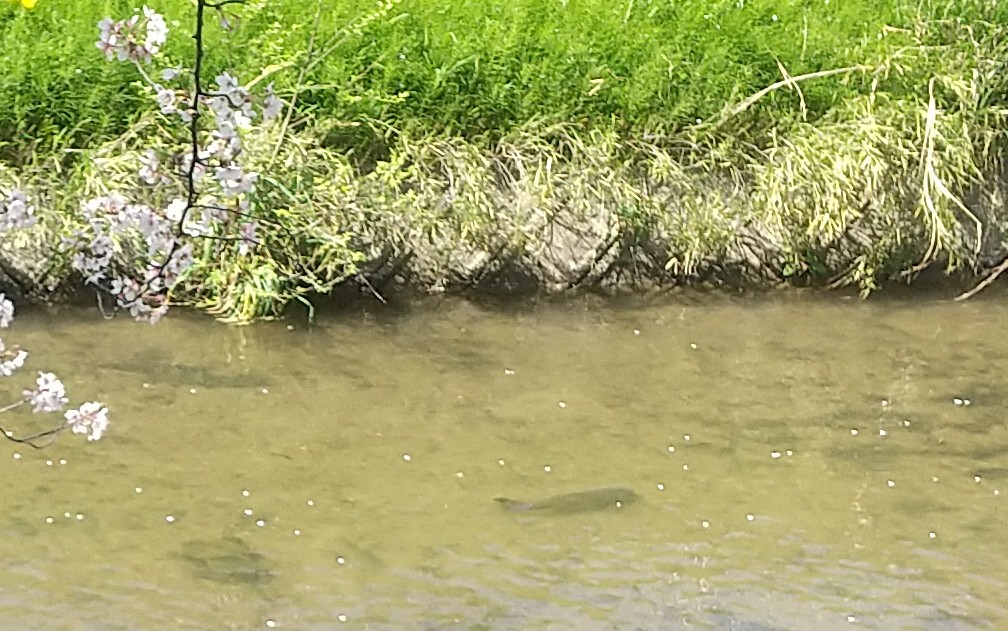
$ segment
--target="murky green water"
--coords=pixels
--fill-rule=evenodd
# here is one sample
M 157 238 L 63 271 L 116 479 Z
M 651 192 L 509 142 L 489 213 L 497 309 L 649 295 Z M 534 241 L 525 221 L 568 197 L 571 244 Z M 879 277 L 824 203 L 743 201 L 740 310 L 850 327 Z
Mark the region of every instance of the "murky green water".
M 232 328 L 180 314 L 153 327 L 85 312 L 22 315 L 3 338 L 31 349 L 28 370 L 51 369 L 63 377 L 73 401 L 101 398 L 114 412 L 107 438 L 92 445 L 68 434 L 43 452 L 0 444 L 0 627 L 14 629 L 731 629 L 1008 629 L 1008 423 L 1008 337 L 1003 332 L 1004 299 L 966 303 L 821 301 L 790 294 L 785 299 L 668 298 L 657 304 L 605 308 L 591 301 L 498 310 L 452 300 L 399 311 L 375 304 L 341 314 L 322 314 L 316 326 L 295 322 Z M 630 487 L 639 501 L 584 511 L 505 511 L 495 496 L 527 501 L 603 487 Z M 5 424 L 28 431 L 38 419 L 19 412 L 4 416 Z M 12 399 L 32 378 L 27 369 L 5 383 Z

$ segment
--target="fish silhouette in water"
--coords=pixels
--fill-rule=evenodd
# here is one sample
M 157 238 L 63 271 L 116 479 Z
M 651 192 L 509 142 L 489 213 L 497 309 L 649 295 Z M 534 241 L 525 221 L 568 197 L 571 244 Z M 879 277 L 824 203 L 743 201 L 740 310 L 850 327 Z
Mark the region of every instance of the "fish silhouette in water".
M 494 498 L 497 502 L 510 512 L 527 512 L 538 511 L 557 514 L 567 514 L 617 509 L 624 507 L 638 500 L 639 496 L 631 489 L 619 487 L 590 490 L 553 496 L 536 501 L 520 501 L 502 497 Z
M 227 537 L 219 539 L 187 542 L 184 553 L 177 556 L 183 559 L 193 572 L 202 578 L 218 583 L 227 584 L 263 585 L 273 580 L 273 574 L 264 556 L 254 551 L 247 543 L 236 537 Z

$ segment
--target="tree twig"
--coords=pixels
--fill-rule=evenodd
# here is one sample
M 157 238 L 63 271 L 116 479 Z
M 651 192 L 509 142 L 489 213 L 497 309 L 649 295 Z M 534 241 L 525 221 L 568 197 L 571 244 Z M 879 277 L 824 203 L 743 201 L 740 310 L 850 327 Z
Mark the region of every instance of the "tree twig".
M 992 283 L 1003 273 L 1008 269 L 1008 258 L 1006 258 L 982 281 L 972 289 L 954 298 L 954 301 L 965 301 L 981 291 Z
M 52 443 L 54 439 L 47 442 L 41 445 L 35 444 L 36 440 L 49 436 L 53 436 L 66 429 L 69 425 L 61 425 L 54 428 L 24 437 L 20 438 L 13 436 L 12 433 L 0 426 L 0 433 L 9 441 L 21 444 L 26 444 L 35 449 L 40 450 Z

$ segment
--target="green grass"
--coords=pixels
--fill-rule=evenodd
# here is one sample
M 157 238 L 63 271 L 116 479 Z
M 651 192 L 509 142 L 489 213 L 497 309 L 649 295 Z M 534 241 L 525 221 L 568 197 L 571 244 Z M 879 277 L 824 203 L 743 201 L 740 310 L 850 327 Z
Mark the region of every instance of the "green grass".
M 491 273 L 472 269 L 474 252 L 554 286 L 569 285 L 622 259 L 661 282 L 715 277 L 740 264 L 748 281 L 855 285 L 866 292 L 887 280 L 912 278 L 933 262 L 981 272 L 982 248 L 999 253 L 1002 217 L 989 177 L 1008 153 L 1008 3 L 1000 0 L 711 0 L 512 0 L 457 2 L 407 0 L 324 2 L 247 0 L 236 34 L 208 25 L 206 80 L 225 68 L 247 82 L 268 67 L 282 97 L 297 97 L 297 114 L 290 128 L 256 128 L 246 136 L 248 166 L 264 175 L 252 213 L 262 223 L 266 246 L 249 259 L 228 243 L 204 242 L 196 266 L 172 298 L 238 321 L 280 315 L 285 305 L 397 260 L 407 267 L 400 274 L 415 286 L 438 287 Z M 152 100 L 143 93 L 132 66 L 104 61 L 93 44 L 99 18 L 127 16 L 131 5 L 118 1 L 73 6 L 43 0 L 33 13 L 0 4 L 0 186 L 22 185 L 49 212 L 44 227 L 56 235 L 71 230 L 81 201 L 109 189 L 136 196 L 137 157 L 151 145 L 181 152 L 185 138 L 165 139 Z M 172 26 L 164 66 L 191 61 L 191 0 L 167 0 L 156 5 Z M 964 204 L 967 193 L 991 197 L 985 211 Z M 796 85 L 781 84 L 786 77 L 803 77 Z M 562 271 L 551 261 L 558 246 Z M 567 253 L 564 238 L 579 244 Z
M 782 78 L 780 67 L 794 75 L 878 60 L 896 44 L 899 35 L 878 39 L 884 26 L 912 29 L 916 20 L 948 16 L 1008 22 L 1008 4 L 989 0 L 910 1 L 906 0 L 713 0 L 705 3 L 664 0 L 507 0 L 485 1 L 402 0 L 358 32 L 346 33 L 346 27 L 376 9 L 373 1 L 325 2 L 315 35 L 315 54 L 335 38 L 342 41 L 309 72 L 299 97 L 302 110 L 330 120 L 367 122 L 396 131 L 496 138 L 531 124 L 575 123 L 584 128 L 612 126 L 627 133 L 668 133 L 718 116 L 725 107 Z M 21 163 L 32 151 L 92 145 L 120 134 L 151 103 L 141 93 L 131 66 L 104 61 L 94 46 L 96 22 L 104 16 L 128 16 L 133 2 L 73 3 L 42 0 L 33 12 L 0 5 L 0 156 Z M 313 31 L 317 4 L 300 0 L 249 1 L 241 10 L 242 23 L 235 35 L 222 35 L 214 23 L 207 29 L 210 72 L 227 67 L 247 81 L 271 64 L 290 62 L 293 66 L 271 77 L 291 93 Z M 166 16 L 172 29 L 166 53 L 170 62 L 189 60 L 194 9 L 190 0 L 151 1 Z M 805 83 L 803 91 L 808 117 L 820 117 L 845 97 L 868 90 L 865 83 L 838 77 Z M 762 101 L 753 112 L 766 120 L 796 113 L 800 105 L 796 92 L 781 89 Z M 893 84 L 891 91 L 920 89 Z

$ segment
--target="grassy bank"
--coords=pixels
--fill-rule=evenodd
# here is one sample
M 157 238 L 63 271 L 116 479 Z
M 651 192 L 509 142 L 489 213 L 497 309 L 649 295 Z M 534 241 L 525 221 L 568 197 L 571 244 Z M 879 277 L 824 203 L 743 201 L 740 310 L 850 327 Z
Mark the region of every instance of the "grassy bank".
M 1004 172 L 1008 124 L 1008 4 L 993 0 L 776 2 L 757 0 L 706 3 L 580 0 L 445 3 L 433 0 L 404 0 L 384 5 L 349 1 L 316 13 L 316 4 L 276 0 L 246 3 L 238 32 L 226 36 L 210 28 L 210 71 L 227 67 L 246 80 L 268 67 L 283 96 L 298 96 L 298 114 L 285 139 L 285 157 L 268 159 L 277 129 L 260 129 L 249 166 L 267 171 L 256 212 L 279 228 L 265 235 L 271 245 L 250 258 L 209 245 L 179 299 L 241 318 L 275 314 L 290 300 L 327 289 L 348 276 L 438 289 L 461 285 L 530 282 L 551 287 L 710 282 L 852 284 L 868 291 L 889 278 L 911 278 L 936 260 L 980 274 L 1005 253 L 1008 216 L 997 177 Z M 71 10 L 44 1 L 31 13 L 0 10 L 0 155 L 0 185 L 17 180 L 57 213 L 48 230 L 66 230 L 82 197 L 110 188 L 131 189 L 140 151 L 157 139 L 157 115 L 128 66 L 106 63 L 93 47 L 94 23 L 104 15 L 125 15 L 131 6 L 118 2 Z M 187 60 L 192 5 L 174 0 L 160 4 L 174 30 L 167 51 L 168 63 Z
M 993 0 L 871 1 L 718 0 L 704 3 L 661 0 L 514 0 L 450 3 L 434 0 L 401 0 L 361 28 L 346 28 L 375 10 L 374 2 L 359 0 L 327 4 L 316 18 L 316 3 L 293 0 L 263 0 L 240 7 L 241 27 L 229 40 L 210 28 L 211 69 L 230 68 L 248 80 L 270 65 L 292 64 L 272 77 L 289 92 L 298 87 L 303 110 L 331 120 L 369 123 L 378 129 L 423 134 L 499 137 L 530 124 L 576 123 L 584 127 L 613 126 L 626 133 L 668 133 L 720 116 L 724 108 L 783 78 L 782 72 L 796 75 L 882 61 L 906 46 L 941 43 L 967 49 L 970 42 L 919 42 L 913 35 L 919 24 L 944 20 L 1008 24 L 1008 6 Z M 41 2 L 31 13 L 4 5 L 0 10 L 0 141 L 6 159 L 23 159 L 26 151 L 93 144 L 117 136 L 151 104 L 133 84 L 136 75 L 127 65 L 106 63 L 95 50 L 96 22 L 106 15 L 128 15 L 132 2 L 108 0 L 98 3 Z M 846 99 L 868 91 L 872 77 L 841 75 L 805 84 L 801 93 L 781 89 L 760 102 L 752 113 L 761 125 L 776 125 L 803 112 L 810 121 L 825 115 Z M 193 9 L 189 0 L 164 0 L 155 3 L 174 29 L 166 53 L 171 62 L 189 59 Z M 895 98 L 920 95 L 920 79 L 932 68 L 912 67 L 909 77 L 889 77 L 884 91 Z M 314 33 L 315 45 L 303 86 L 294 85 Z

